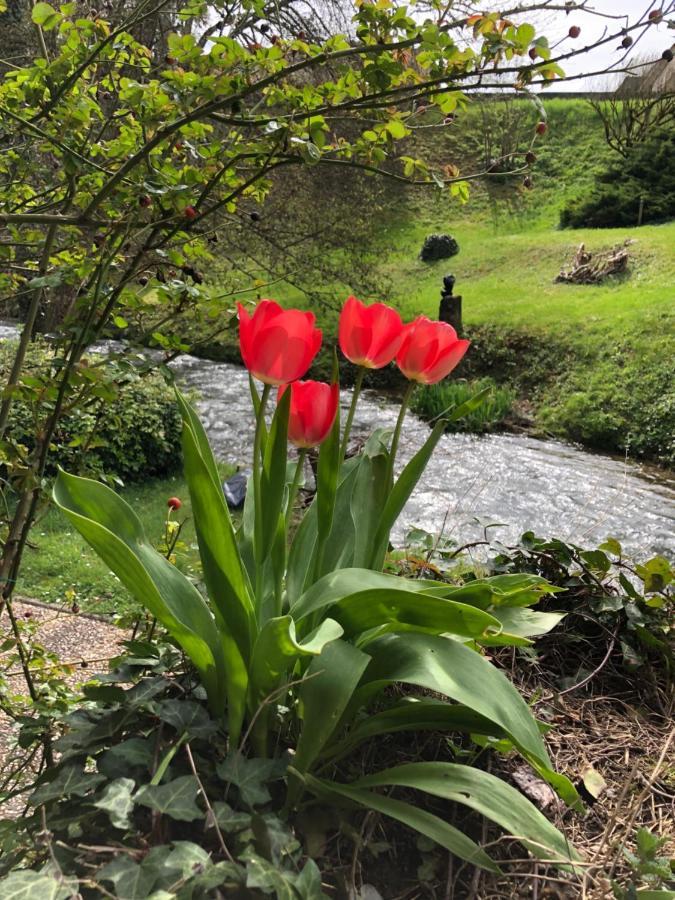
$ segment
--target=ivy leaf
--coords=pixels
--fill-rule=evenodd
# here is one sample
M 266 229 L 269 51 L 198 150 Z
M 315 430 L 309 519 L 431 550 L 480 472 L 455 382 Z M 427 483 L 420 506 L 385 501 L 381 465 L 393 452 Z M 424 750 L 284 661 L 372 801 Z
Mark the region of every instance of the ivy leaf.
M 208 737 L 214 734 L 218 729 L 217 723 L 212 720 L 203 706 L 195 701 L 187 700 L 168 699 L 156 705 L 155 710 L 158 717 L 175 728 L 179 734 L 187 733 L 194 737 Z
M 141 788 L 135 797 L 136 802 L 149 807 L 174 819 L 181 821 L 192 821 L 204 817 L 204 814 L 196 804 L 196 799 L 199 789 L 197 781 L 192 775 L 178 777 L 166 785 L 147 785 Z
M 191 841 L 175 841 L 171 847 L 166 845 L 153 848 L 144 859 L 142 866 L 155 873 L 156 884 L 157 888 L 169 888 L 178 881 L 187 880 L 195 875 L 199 875 L 212 865 L 209 854 L 201 847 Z
M 137 864 L 126 853 L 118 856 L 100 870 L 97 876 L 100 881 L 111 881 L 115 888 L 116 897 L 120 900 L 146 900 L 151 894 L 151 890 L 156 880 L 156 873 L 152 867 L 148 867 L 144 864 Z
M 134 737 L 112 747 L 101 756 L 97 763 L 98 771 L 110 778 L 116 778 L 121 777 L 131 769 L 141 767 L 147 769 L 151 766 L 153 759 L 153 748 L 150 739 Z
M 108 784 L 99 800 L 94 802 L 94 806 L 107 812 L 113 827 L 124 830 L 128 829 L 131 824 L 129 816 L 134 805 L 132 794 L 136 783 L 130 778 L 121 777 Z
M 48 872 L 37 872 L 25 870 L 15 872 L 0 881 L 0 896 L 5 900 L 44 900 L 67 900 L 77 895 L 78 886 L 76 881 L 69 885 L 58 880 Z
M 251 814 L 239 812 L 234 810 L 226 802 L 218 801 L 213 804 L 213 811 L 216 822 L 221 829 L 228 833 L 240 831 L 251 826 Z
M 103 775 L 86 773 L 76 766 L 67 766 L 60 770 L 55 778 L 51 781 L 41 785 L 31 796 L 29 802 L 33 807 L 52 800 L 57 800 L 74 795 L 82 797 L 105 780 Z
M 266 759 L 248 759 L 238 753 L 232 753 L 221 763 L 217 767 L 217 774 L 224 780 L 232 783 L 238 787 L 243 801 L 250 806 L 262 805 L 268 802 L 272 797 L 264 783 L 279 776 L 278 761 Z

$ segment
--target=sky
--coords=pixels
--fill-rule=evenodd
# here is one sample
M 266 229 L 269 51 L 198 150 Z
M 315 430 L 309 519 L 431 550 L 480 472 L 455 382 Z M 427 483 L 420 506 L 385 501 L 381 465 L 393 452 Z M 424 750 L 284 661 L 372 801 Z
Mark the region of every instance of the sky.
M 551 39 L 563 39 L 571 25 L 578 25 L 581 29 L 581 35 L 574 41 L 568 38 L 560 46 L 557 52 L 561 53 L 590 44 L 601 38 L 606 29 L 608 35 L 620 30 L 628 21 L 633 22 L 639 20 L 648 9 L 671 9 L 670 19 L 675 19 L 675 3 L 670 0 L 614 0 L 590 0 L 588 6 L 604 16 L 599 17 L 589 12 L 544 12 L 538 26 Z M 632 59 L 645 56 L 656 59 L 675 42 L 675 30 L 669 29 L 666 20 L 656 25 L 650 25 L 641 36 L 639 31 L 630 33 L 635 39 L 635 43 L 621 68 Z M 604 69 L 622 59 L 626 51 L 619 47 L 620 41 L 616 40 L 592 51 L 570 60 L 562 65 L 568 75 L 582 75 Z M 582 90 L 609 90 L 617 86 L 623 75 L 615 74 L 611 76 L 589 76 L 556 85 L 555 90 L 577 91 Z

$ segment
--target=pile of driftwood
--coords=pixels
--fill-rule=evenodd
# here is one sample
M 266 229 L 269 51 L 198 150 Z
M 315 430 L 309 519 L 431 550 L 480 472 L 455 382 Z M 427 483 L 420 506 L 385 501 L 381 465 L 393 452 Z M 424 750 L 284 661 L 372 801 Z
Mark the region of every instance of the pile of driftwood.
M 629 255 L 627 247 L 635 241 L 627 239 L 625 242 L 610 249 L 602 250 L 592 253 L 586 250 L 584 243 L 580 244 L 576 252 L 570 270 L 563 269 L 554 281 L 558 282 L 577 284 L 598 284 L 609 276 L 622 273 L 627 270 Z

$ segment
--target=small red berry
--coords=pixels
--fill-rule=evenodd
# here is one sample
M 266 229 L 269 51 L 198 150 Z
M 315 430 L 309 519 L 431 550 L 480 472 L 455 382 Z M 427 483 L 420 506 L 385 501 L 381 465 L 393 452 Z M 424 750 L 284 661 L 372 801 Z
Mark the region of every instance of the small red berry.
M 167 502 L 167 506 L 172 510 L 176 510 L 180 509 L 182 505 L 182 501 L 177 497 L 170 497 Z
M 528 52 L 529 57 L 534 61 L 537 58 L 538 52 L 536 47 L 531 47 Z
M 185 207 L 183 213 L 186 219 L 190 220 L 194 220 L 198 215 L 197 211 L 194 206 L 189 205 Z
M 649 21 L 659 22 L 662 18 L 662 14 L 661 10 L 654 9 L 650 11 L 648 17 Z
M 568 33 L 569 37 L 575 39 L 579 37 L 581 30 L 579 26 L 574 25 L 570 27 Z
M 536 162 L 537 158 L 536 154 L 532 151 L 528 151 L 525 156 L 525 160 L 528 165 L 532 165 Z
M 543 135 L 547 132 L 548 128 L 547 123 L 543 121 L 537 123 L 535 130 L 538 135 Z
M 149 208 L 152 204 L 152 199 L 147 195 L 142 195 L 139 199 L 139 205 L 143 208 Z
M 633 42 L 633 38 L 629 35 L 625 36 L 621 42 L 621 46 L 626 49 L 632 46 Z

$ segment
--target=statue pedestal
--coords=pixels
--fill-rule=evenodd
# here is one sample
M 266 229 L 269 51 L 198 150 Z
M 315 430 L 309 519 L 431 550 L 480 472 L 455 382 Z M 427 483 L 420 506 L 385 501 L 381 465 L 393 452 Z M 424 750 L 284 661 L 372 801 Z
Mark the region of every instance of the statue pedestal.
M 457 296 L 442 294 L 439 309 L 438 317 L 440 321 L 448 323 L 455 329 L 459 335 L 462 331 L 462 296 Z

